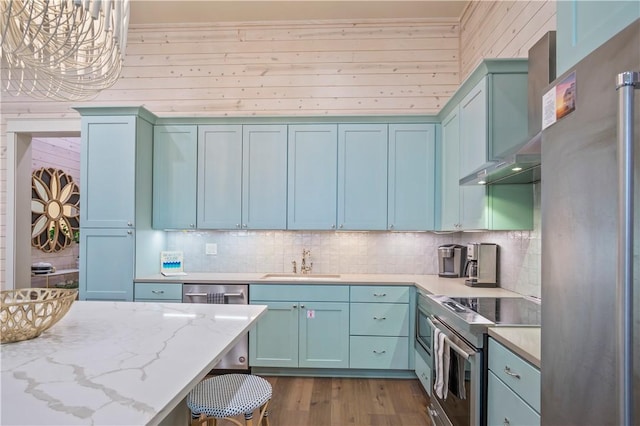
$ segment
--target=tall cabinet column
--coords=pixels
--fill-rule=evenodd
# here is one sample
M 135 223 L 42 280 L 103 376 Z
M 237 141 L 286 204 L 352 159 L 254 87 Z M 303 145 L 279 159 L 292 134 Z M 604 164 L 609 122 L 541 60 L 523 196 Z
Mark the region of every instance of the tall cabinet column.
M 133 301 L 133 281 L 136 275 L 147 275 L 158 271 L 159 253 L 162 246 L 162 235 L 151 229 L 152 187 L 152 147 L 154 115 L 141 107 L 129 108 L 75 108 L 82 115 L 81 141 L 80 232 L 80 274 L 79 291 L 81 300 L 108 300 Z

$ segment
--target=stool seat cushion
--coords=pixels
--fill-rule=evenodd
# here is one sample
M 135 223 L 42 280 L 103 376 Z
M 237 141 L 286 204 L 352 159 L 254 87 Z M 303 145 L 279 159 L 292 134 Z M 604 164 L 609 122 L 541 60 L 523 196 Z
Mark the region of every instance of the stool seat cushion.
M 271 384 L 266 380 L 258 376 L 245 374 L 226 374 L 204 380 L 195 386 L 187 398 L 187 404 L 194 415 L 204 414 L 211 417 L 218 418 L 231 417 L 241 414 L 250 413 L 270 400 L 272 393 Z

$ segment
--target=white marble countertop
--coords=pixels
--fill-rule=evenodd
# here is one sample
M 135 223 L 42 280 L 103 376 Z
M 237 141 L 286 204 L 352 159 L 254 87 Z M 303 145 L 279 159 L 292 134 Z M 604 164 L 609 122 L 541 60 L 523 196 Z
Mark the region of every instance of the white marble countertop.
M 158 283 L 168 282 L 181 283 L 215 283 L 290 284 L 331 284 L 354 285 L 380 284 L 389 285 L 414 285 L 419 289 L 432 294 L 446 295 L 452 297 L 516 297 L 522 295 L 499 287 L 493 288 L 478 288 L 465 286 L 463 278 L 442 278 L 436 275 L 380 274 L 337 274 L 340 278 L 323 278 L 321 274 L 302 275 L 291 279 L 263 278 L 266 273 L 209 273 L 197 272 L 180 276 L 166 277 L 160 274 L 142 277 L 138 277 L 135 281 L 139 283 L 149 282 Z
M 266 306 L 256 305 L 172 304 L 166 303 L 97 302 L 81 301 L 74 303 L 64 318 L 36 339 L 0 345 L 1 379 L 1 406 L 0 423 L 4 425 L 35 424 L 58 425 L 96 424 L 109 425 L 135 425 L 156 424 L 184 399 L 193 386 L 205 376 L 222 357 L 252 326 L 266 310 Z
M 540 370 L 541 365 L 540 359 L 541 349 L 541 328 L 537 327 L 489 327 L 488 334 L 509 349 L 534 365 Z

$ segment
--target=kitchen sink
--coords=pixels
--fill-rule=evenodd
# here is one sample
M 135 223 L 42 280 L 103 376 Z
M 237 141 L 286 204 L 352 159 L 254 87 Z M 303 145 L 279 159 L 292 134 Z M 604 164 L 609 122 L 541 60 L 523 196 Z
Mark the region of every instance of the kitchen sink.
M 338 274 L 305 274 L 283 273 L 268 273 L 261 277 L 263 278 L 261 279 L 278 280 L 309 281 L 328 281 L 339 280 L 342 276 Z

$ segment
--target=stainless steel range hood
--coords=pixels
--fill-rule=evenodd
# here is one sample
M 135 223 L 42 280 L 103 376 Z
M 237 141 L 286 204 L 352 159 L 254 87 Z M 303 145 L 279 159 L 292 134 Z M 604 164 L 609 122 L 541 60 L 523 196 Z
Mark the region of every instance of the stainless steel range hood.
M 459 185 L 496 184 L 520 184 L 536 182 L 540 180 L 541 145 L 542 97 L 544 89 L 555 79 L 556 65 L 556 31 L 549 31 L 528 51 L 528 133 L 529 137 L 501 159 L 487 163 L 469 175 L 459 180 Z

